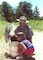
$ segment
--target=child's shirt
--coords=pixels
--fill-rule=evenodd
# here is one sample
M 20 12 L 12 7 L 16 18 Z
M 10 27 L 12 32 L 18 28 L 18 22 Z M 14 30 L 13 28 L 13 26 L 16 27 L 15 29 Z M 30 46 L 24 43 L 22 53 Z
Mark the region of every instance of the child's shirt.
M 34 48 L 33 45 L 29 40 L 26 39 L 21 41 L 27 48 Z

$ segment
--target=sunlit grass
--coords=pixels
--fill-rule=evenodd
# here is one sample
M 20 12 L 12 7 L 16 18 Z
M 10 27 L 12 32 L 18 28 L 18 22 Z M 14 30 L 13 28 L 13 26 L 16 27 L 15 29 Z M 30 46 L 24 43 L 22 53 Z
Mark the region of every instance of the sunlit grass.
M 8 22 L 4 21 L 1 21 L 0 19 L 0 40 L 4 34 L 5 28 Z
M 43 20 L 30 20 L 29 23 L 31 25 L 32 29 L 40 31 L 43 31 Z

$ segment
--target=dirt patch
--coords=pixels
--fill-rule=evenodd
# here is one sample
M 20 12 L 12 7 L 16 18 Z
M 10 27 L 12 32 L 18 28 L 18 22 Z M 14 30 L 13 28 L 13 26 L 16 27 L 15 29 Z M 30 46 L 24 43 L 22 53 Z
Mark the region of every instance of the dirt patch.
M 35 56 L 34 56 L 36 60 L 43 60 L 43 54 L 42 56 L 43 52 L 43 31 L 39 32 L 38 31 L 34 31 L 33 42 L 33 44 L 35 48 Z

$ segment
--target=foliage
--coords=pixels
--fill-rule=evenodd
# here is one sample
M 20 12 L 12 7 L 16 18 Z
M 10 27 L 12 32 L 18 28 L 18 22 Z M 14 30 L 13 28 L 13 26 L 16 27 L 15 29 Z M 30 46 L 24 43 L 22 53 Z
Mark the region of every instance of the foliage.
M 31 3 L 24 2 L 23 8 L 23 12 L 27 15 L 27 19 L 29 16 L 29 20 L 32 16 L 32 8 L 31 10 L 32 6 Z
M 41 15 L 40 20 L 43 20 L 43 16 L 42 17 Z
M 21 15 L 25 15 L 27 18 L 28 19 L 36 19 L 34 20 L 39 19 L 39 10 L 37 6 L 36 5 L 34 10 L 32 10 L 32 4 L 24 1 L 25 2 L 20 2 L 18 7 L 16 11 L 17 17 L 18 19 Z
M 0 20 L 4 20 L 5 19 L 1 16 L 3 15 L 2 9 L 2 5 L 0 5 Z
M 34 20 L 42 19 L 43 21 L 43 18 L 39 16 L 40 14 L 38 7 L 39 6 L 35 6 L 34 11 L 32 8 L 32 4 L 28 2 L 24 1 L 24 2 L 21 1 L 18 6 L 17 9 L 11 8 L 13 7 L 9 6 L 11 5 L 6 2 L 2 2 L 2 5 L 0 5 L 0 18 L 1 16 L 6 17 L 4 19 L 7 18 L 5 19 L 9 22 L 16 21 L 16 18 L 18 18 L 23 15 L 27 17 L 27 19 L 30 19 L 28 20 L 33 19 L 33 20 L 36 19 Z M 3 19 L 2 17 L 1 20 L 3 20 Z
M 3 2 L 2 5 L 2 10 L 4 14 L 4 16 L 8 22 L 12 22 L 14 19 L 14 11 L 10 5 L 6 2 Z
M 34 16 L 35 20 L 39 19 L 39 11 L 37 6 L 35 6 L 34 12 Z
M 32 14 L 32 10 L 31 7 L 32 7 L 31 3 L 26 2 L 24 1 L 25 2 L 20 2 L 18 7 L 16 11 L 17 15 L 17 18 L 21 16 L 21 15 L 25 15 L 27 18 L 31 18 Z
M 30 20 L 29 23 L 31 26 L 33 30 L 43 31 L 43 20 Z

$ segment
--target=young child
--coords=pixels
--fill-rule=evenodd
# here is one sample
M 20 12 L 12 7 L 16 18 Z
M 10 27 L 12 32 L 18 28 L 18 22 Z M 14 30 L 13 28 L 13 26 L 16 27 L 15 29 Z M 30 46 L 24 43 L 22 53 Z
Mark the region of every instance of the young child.
M 22 55 L 31 56 L 32 55 L 34 51 L 34 47 L 32 43 L 28 40 L 26 38 L 23 32 L 18 32 L 17 35 L 17 39 L 19 42 L 18 46 L 18 50 L 17 51 L 19 56 L 21 55 L 24 56 Z

